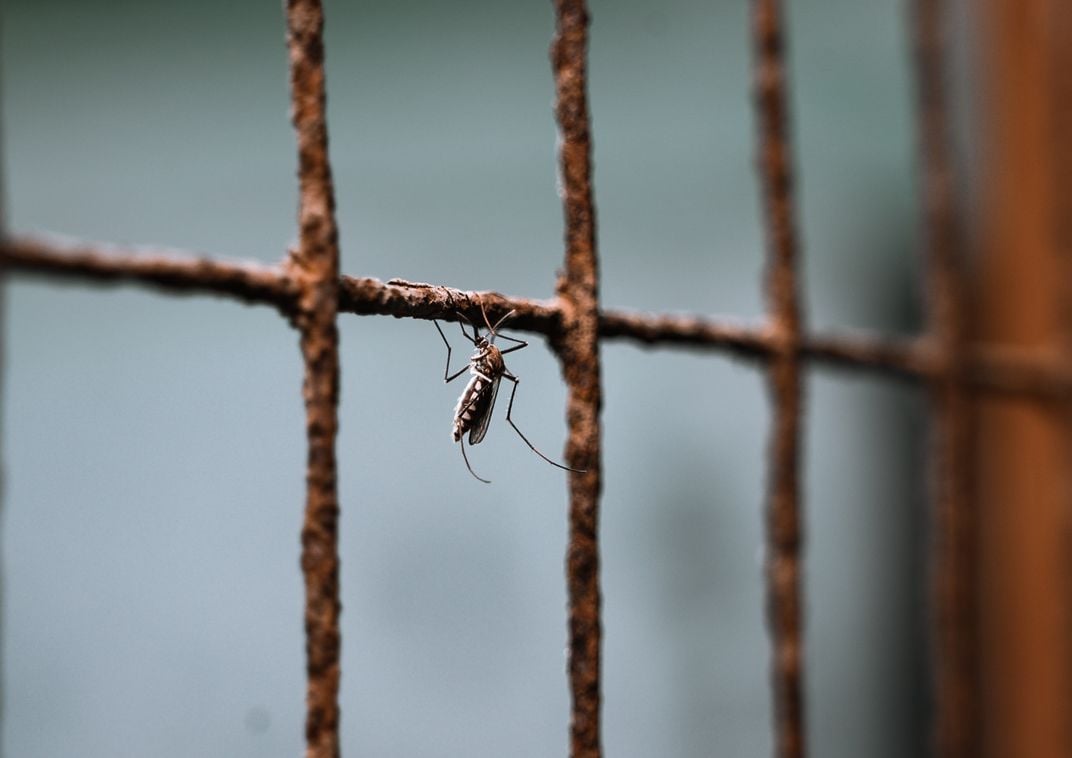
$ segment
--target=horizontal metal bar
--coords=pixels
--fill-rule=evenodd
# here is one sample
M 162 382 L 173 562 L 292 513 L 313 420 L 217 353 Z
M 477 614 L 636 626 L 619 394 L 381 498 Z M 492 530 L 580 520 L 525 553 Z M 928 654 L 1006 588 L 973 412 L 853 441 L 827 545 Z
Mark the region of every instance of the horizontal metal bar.
M 270 304 L 287 309 L 297 296 L 297 289 L 281 267 L 249 262 L 230 262 L 183 251 L 151 247 L 120 246 L 50 235 L 8 236 L 0 240 L 0 266 L 7 270 L 52 276 L 86 279 L 108 283 L 136 283 L 153 285 L 174 293 L 197 292 L 233 296 L 246 302 Z
M 146 284 L 171 292 L 199 292 L 235 297 L 246 302 L 272 305 L 290 315 L 299 291 L 281 266 L 222 260 L 164 248 L 128 247 L 44 235 L 18 236 L 0 239 L 0 266 L 10 271 L 104 282 Z M 551 337 L 561 333 L 561 311 L 558 301 L 521 298 L 493 292 L 477 292 L 418 282 L 342 276 L 339 282 L 339 311 L 354 314 L 457 321 L 460 313 L 474 321 L 482 321 L 479 304 L 483 303 L 492 321 L 513 310 L 510 328 Z M 628 341 L 651 347 L 671 347 L 721 351 L 745 359 L 767 361 L 779 348 L 778 334 L 767 323 L 747 323 L 726 317 L 660 314 L 603 309 L 598 320 L 600 338 Z M 858 331 L 845 332 L 803 335 L 798 347 L 803 359 L 818 365 L 919 382 L 943 373 L 943 352 L 924 337 L 894 337 Z M 979 391 L 1059 402 L 1072 401 L 1072 367 L 1067 358 L 1048 351 L 1008 348 L 996 345 L 974 345 L 967 348 L 965 381 Z

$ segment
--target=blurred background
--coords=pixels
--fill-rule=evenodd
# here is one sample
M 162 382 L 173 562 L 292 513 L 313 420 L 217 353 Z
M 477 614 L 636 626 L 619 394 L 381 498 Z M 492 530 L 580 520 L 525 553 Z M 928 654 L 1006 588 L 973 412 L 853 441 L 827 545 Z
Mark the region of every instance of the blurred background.
M 127 289 L 108 290 L 15 278 L 4 296 L 2 747 L 4 756 L 286 756 L 302 751 L 304 676 L 299 545 L 305 456 L 297 336 L 269 309 Z M 443 346 L 430 323 L 344 315 L 340 459 L 343 630 L 342 737 L 347 754 L 370 756 L 550 756 L 567 750 L 568 697 L 565 673 L 565 476 L 530 453 L 499 416 L 470 461 L 492 486 L 472 480 L 448 434 L 458 386 L 442 386 Z M 9 227 L 275 261 L 295 235 L 296 189 L 282 12 L 277 2 L 4 0 L 1 23 L 4 182 Z M 764 458 L 769 411 L 761 374 L 724 356 L 605 344 L 606 488 L 603 509 L 606 753 L 617 756 L 757 756 L 772 752 L 761 561 Z M 549 298 L 563 250 L 548 47 L 553 26 L 550 2 L 328 2 L 326 36 L 330 131 L 345 272 Z M 590 73 L 603 297 L 607 306 L 759 317 L 762 241 L 754 170 L 747 4 L 743 2 L 592 0 Z M 814 370 L 806 387 L 807 703 L 812 753 L 830 757 L 923 755 L 926 743 L 924 395 L 905 385 Z M 910 333 L 920 326 L 910 45 L 903 6 L 883 0 L 790 2 L 790 51 L 808 323 Z M 523 380 L 514 415 L 531 440 L 555 458 L 564 440 L 564 390 L 554 358 L 539 339 L 508 364 Z M 458 361 L 466 344 L 453 329 Z

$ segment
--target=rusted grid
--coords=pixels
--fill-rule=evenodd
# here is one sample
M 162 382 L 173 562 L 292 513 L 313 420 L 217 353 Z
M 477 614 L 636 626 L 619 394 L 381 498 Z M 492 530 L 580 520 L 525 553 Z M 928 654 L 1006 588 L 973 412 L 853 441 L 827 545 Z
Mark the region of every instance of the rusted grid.
M 784 522 L 779 515 L 796 499 L 801 360 L 924 381 L 932 388 L 939 420 L 936 438 L 943 554 L 949 559 L 936 574 L 939 640 L 946 669 L 939 672 L 939 739 L 944 755 L 968 754 L 956 735 L 966 729 L 963 674 L 965 658 L 946 655 L 955 645 L 957 627 L 964 624 L 964 524 L 958 507 L 963 491 L 953 486 L 963 468 L 965 388 L 1067 402 L 1072 395 L 1072 366 L 1065 354 L 964 344 L 961 286 L 951 253 L 952 203 L 940 82 L 939 3 L 917 0 L 921 118 L 925 179 L 931 331 L 925 338 L 891 338 L 862 334 L 805 336 L 802 332 L 792 275 L 793 246 L 784 117 L 785 97 L 776 1 L 756 0 L 757 72 L 765 189 L 774 259 L 767 283 L 772 320 L 761 327 L 698 316 L 598 310 L 587 118 L 584 100 L 585 11 L 582 3 L 557 1 L 559 31 L 553 51 L 559 95 L 558 116 L 565 137 L 562 156 L 567 220 L 567 268 L 556 300 L 542 301 L 463 291 L 438 285 L 340 276 L 324 115 L 322 16 L 318 2 L 298 1 L 287 3 L 296 130 L 299 138 L 301 192 L 301 243 L 284 266 L 229 262 L 165 250 L 141 250 L 41 237 L 6 237 L 0 241 L 0 265 L 11 270 L 111 282 L 141 282 L 175 292 L 207 292 L 277 307 L 300 328 L 306 367 L 305 393 L 309 439 L 308 502 L 302 538 L 309 674 L 308 755 L 338 755 L 338 610 L 334 441 L 338 384 L 336 312 L 456 320 L 461 312 L 476 321 L 478 303 L 485 302 L 492 318 L 517 309 L 513 327 L 548 336 L 560 355 L 570 392 L 568 462 L 589 472 L 571 477 L 571 682 L 575 691 L 574 754 L 599 755 L 598 594 L 595 530 L 599 488 L 599 403 L 598 338 L 625 338 L 645 345 L 713 349 L 770 363 L 775 409 L 771 491 L 772 617 L 776 637 L 787 628 L 778 655 L 779 679 L 791 682 L 799 668 L 799 597 L 795 597 L 799 514 Z M 784 755 L 803 748 L 798 679 L 795 692 L 779 688 L 779 749 Z
M 338 504 L 335 448 L 339 378 L 337 318 L 339 254 L 332 179 L 328 155 L 324 81 L 323 14 L 319 0 L 288 0 L 286 8 L 292 96 L 292 119 L 297 136 L 300 194 L 299 219 L 299 244 L 285 262 L 287 273 L 299 289 L 294 321 L 299 331 L 306 372 L 303 386 L 308 444 L 307 495 L 302 535 L 301 565 L 304 577 L 307 680 L 306 758 L 335 758 L 340 754 L 338 693 L 340 674 Z
M 297 304 L 297 289 L 281 267 L 201 257 L 183 251 L 119 246 L 50 236 L 18 235 L 0 240 L 0 265 L 14 272 L 100 282 L 146 284 L 173 293 L 208 293 L 274 306 L 288 315 Z M 478 305 L 483 300 L 493 320 L 515 309 L 510 329 L 553 337 L 561 333 L 561 306 L 559 300 L 539 300 L 396 279 L 385 282 L 375 278 L 343 276 L 339 278 L 339 313 L 457 321 L 461 312 L 472 320 L 482 319 Z M 722 351 L 746 360 L 769 360 L 776 350 L 776 334 L 769 327 L 714 316 L 657 314 L 608 309 L 599 314 L 600 339 L 628 340 L 647 347 Z M 803 335 L 798 347 L 801 358 L 820 365 L 915 381 L 925 380 L 941 372 L 941 347 L 928 338 L 890 337 L 864 332 L 843 331 L 838 333 Z M 1067 401 L 1072 398 L 1072 366 L 1067 355 L 1048 350 L 985 345 L 967 347 L 965 375 L 959 378 L 979 391 L 1025 396 L 1043 401 Z
M 928 328 L 941 358 L 929 384 L 932 413 L 932 540 L 930 564 L 931 638 L 935 708 L 934 744 L 937 756 L 956 758 L 977 755 L 977 719 L 974 620 L 973 522 L 969 489 L 970 407 L 965 383 L 966 295 L 953 186 L 954 178 L 950 149 L 950 129 L 944 83 L 946 17 L 949 10 L 941 0 L 917 0 L 913 7 L 916 50 L 916 80 L 925 261 L 924 268 Z
M 768 370 L 774 414 L 770 436 L 766 547 L 767 612 L 773 651 L 772 670 L 775 754 L 783 758 L 800 758 L 806 751 L 803 674 L 804 656 L 802 592 L 802 516 L 800 477 L 802 414 L 802 381 L 799 348 L 802 330 L 796 268 L 799 249 L 793 194 L 793 158 L 790 143 L 783 23 L 780 0 L 752 0 L 752 19 L 755 99 L 758 128 L 758 155 L 767 239 L 766 298 L 774 348 Z
M 595 210 L 593 202 L 590 127 L 587 99 L 587 38 L 588 16 L 584 0 L 555 0 L 556 33 L 550 49 L 556 88 L 555 112 L 560 134 L 560 171 L 565 222 L 565 266 L 556 286 L 561 306 L 562 329 L 552 343 L 560 359 L 568 391 L 567 410 L 569 436 L 566 448 L 566 463 L 578 471 L 570 471 L 569 539 L 566 560 L 569 615 L 568 665 L 572 704 L 570 725 L 572 758 L 598 758 L 601 754 L 601 611 L 598 528 L 601 469 L 600 411 L 602 403 L 599 352 L 599 313 Z

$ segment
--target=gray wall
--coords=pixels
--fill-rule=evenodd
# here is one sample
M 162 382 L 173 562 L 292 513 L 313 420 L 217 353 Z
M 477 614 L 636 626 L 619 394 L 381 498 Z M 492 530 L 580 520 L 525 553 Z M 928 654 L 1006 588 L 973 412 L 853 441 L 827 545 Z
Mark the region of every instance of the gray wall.
M 18 280 L 7 287 L 3 387 L 3 754 L 7 756 L 285 756 L 301 752 L 304 687 L 298 540 L 305 464 L 297 337 L 271 312 L 218 301 Z M 443 346 L 429 323 L 344 316 L 340 460 L 343 633 L 342 731 L 348 756 L 562 756 L 568 743 L 563 564 L 566 500 L 563 474 L 532 455 L 500 418 L 470 459 L 493 486 L 471 480 L 448 434 L 457 387 L 441 385 Z M 296 199 L 282 14 L 276 3 L 6 0 L 1 14 L 5 178 L 11 227 L 276 260 L 293 237 Z M 768 670 L 760 565 L 763 459 L 769 408 L 759 373 L 722 357 L 605 345 L 607 489 L 603 507 L 606 744 L 610 756 L 762 756 L 770 753 Z M 549 297 L 562 248 L 549 63 L 550 3 L 327 2 L 330 133 L 346 272 Z M 593 2 L 591 85 L 604 301 L 613 306 L 759 316 L 762 245 L 753 159 L 746 2 Z M 808 716 L 815 755 L 918 756 L 923 747 L 921 398 L 908 388 L 818 372 L 809 383 L 807 455 Z M 810 323 L 906 331 L 917 323 L 913 136 L 905 19 L 887 0 L 791 2 L 791 56 Z M 562 448 L 564 391 L 553 357 L 540 341 L 509 360 L 523 381 L 514 413 L 529 437 L 553 455 Z

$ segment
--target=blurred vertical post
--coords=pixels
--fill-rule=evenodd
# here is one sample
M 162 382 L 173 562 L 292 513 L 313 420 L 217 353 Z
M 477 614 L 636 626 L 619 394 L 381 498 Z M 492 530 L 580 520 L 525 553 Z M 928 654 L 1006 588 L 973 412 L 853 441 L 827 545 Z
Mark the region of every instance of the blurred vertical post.
M 931 414 L 930 466 L 932 479 L 930 586 L 930 605 L 932 621 L 931 656 L 933 672 L 934 711 L 933 741 L 935 753 L 943 758 L 970 758 L 978 754 L 979 735 L 976 624 L 976 503 L 972 489 L 972 408 L 965 370 L 965 348 L 968 335 L 968 285 L 964 251 L 960 195 L 954 165 L 951 102 L 946 74 L 951 56 L 950 4 L 944 0 L 916 0 L 913 5 L 921 205 L 924 237 L 923 251 L 928 335 L 934 350 L 936 371 L 928 385 Z
M 983 690 L 981 705 L 985 755 L 1031 758 L 1072 756 L 1072 646 L 1070 532 L 1072 456 L 1067 399 L 1061 407 L 989 396 L 979 407 L 977 486 L 980 499 L 980 644 Z M 983 170 L 977 218 L 980 246 L 977 339 L 1014 348 L 1039 350 L 1069 359 L 1072 280 L 1072 117 L 1072 7 L 1067 0 L 988 0 L 980 5 L 980 134 L 978 157 Z

